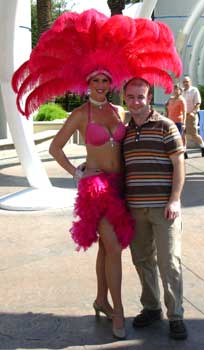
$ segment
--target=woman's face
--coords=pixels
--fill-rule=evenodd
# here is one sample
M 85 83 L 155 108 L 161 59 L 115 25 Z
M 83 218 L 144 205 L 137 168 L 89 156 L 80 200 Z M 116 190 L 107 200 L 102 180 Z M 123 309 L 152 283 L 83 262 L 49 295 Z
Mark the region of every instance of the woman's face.
M 106 75 L 102 74 L 98 74 L 96 75 L 90 79 L 88 86 L 90 90 L 90 93 L 91 97 L 92 97 L 97 100 L 97 99 L 102 100 L 106 97 L 107 94 L 110 90 L 111 82 L 110 80 Z
M 180 96 L 182 94 L 182 90 L 178 87 L 174 87 L 174 95 L 176 96 Z

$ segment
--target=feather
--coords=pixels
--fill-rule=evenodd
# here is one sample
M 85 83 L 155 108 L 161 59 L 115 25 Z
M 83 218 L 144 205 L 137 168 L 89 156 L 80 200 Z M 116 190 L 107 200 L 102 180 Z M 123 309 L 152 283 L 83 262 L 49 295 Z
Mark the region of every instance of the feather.
M 26 61 L 16 70 L 12 77 L 12 82 L 11 82 L 13 90 L 17 93 L 21 84 L 28 75 L 29 74 L 28 63 L 30 61 Z
M 17 106 L 21 113 L 27 116 L 43 103 L 51 98 L 63 94 L 68 91 L 75 93 L 84 94 L 87 90 L 86 77 L 95 71 L 105 70 L 109 72 L 112 77 L 112 89 L 119 90 L 125 81 L 135 76 L 140 76 L 149 81 L 151 85 L 156 85 L 164 87 L 165 91 L 171 91 L 173 82 L 172 77 L 181 75 L 182 63 L 176 51 L 173 33 L 167 25 L 161 22 L 156 22 L 142 18 L 133 19 L 127 16 L 117 15 L 110 18 L 93 9 L 89 9 L 80 14 L 69 12 L 65 13 L 58 17 L 49 30 L 42 34 L 28 61 L 23 64 L 13 75 L 12 84 L 14 90 L 17 94 Z
M 22 101 L 23 102 L 26 95 L 29 91 L 31 91 L 38 86 L 56 78 L 57 74 L 58 74 L 58 70 L 55 69 L 48 65 L 45 70 L 45 67 L 43 71 L 43 74 L 41 70 L 40 70 L 32 74 L 31 74 L 25 79 L 18 92 L 16 103 L 19 110 L 23 115 L 24 113 L 24 112 L 21 106 Z
M 143 78 L 144 80 L 148 81 L 150 85 L 161 86 L 165 89 L 165 93 L 169 94 L 170 93 L 172 92 L 173 88 L 173 80 L 171 76 L 165 71 L 159 68 L 155 67 L 141 67 L 139 70 L 135 69 L 135 73 L 134 76 L 137 77 Z
M 48 100 L 54 97 L 62 95 L 66 92 L 67 92 L 67 86 L 66 82 L 61 80 L 62 79 L 53 79 L 39 86 L 32 91 L 29 95 L 26 100 L 25 106 L 25 110 L 24 115 L 27 117 L 36 110 L 39 106 L 40 105 L 44 103 Z
M 139 67 L 147 67 L 149 66 L 160 67 L 165 70 L 169 70 L 173 72 L 174 72 L 175 76 L 179 76 L 182 72 L 182 68 L 181 61 L 177 59 L 177 57 L 172 50 L 170 52 L 166 51 L 165 52 L 158 50 L 159 51 L 148 52 L 144 52 L 138 53 L 135 57 L 133 53 L 132 56 L 132 64 L 134 64 Z

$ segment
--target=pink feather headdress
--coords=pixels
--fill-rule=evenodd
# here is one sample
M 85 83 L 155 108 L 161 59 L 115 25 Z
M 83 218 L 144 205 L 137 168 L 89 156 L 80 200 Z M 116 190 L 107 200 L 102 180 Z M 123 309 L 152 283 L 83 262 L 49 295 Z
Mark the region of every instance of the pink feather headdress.
M 171 93 L 173 86 L 172 73 L 177 77 L 181 75 L 182 67 L 181 61 L 176 51 L 173 34 L 166 24 L 141 18 L 135 19 L 121 15 L 116 15 L 110 18 L 92 8 L 80 14 L 70 12 L 64 13 L 53 23 L 52 27 L 41 36 L 38 43 L 31 53 L 29 60 L 22 64 L 14 74 L 12 80 L 12 86 L 17 95 L 17 106 L 20 112 L 27 117 L 43 103 L 54 97 L 62 95 L 67 92 L 82 94 L 87 92 L 87 80 L 96 72 L 105 72 L 111 79 L 112 89 L 120 89 L 123 83 L 135 76 L 140 77 L 148 81 L 151 85 L 162 86 L 166 93 Z

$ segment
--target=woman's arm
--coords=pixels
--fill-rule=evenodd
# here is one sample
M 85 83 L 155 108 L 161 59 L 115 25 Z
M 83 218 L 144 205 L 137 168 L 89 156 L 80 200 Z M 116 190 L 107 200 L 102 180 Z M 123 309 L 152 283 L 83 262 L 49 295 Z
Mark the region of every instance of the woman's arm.
M 50 153 L 60 165 L 62 167 L 73 176 L 75 176 L 76 168 L 77 167 L 73 166 L 63 151 L 63 148 L 75 131 L 80 129 L 82 121 L 81 114 L 81 113 L 78 109 L 74 111 L 73 111 L 70 117 L 68 117 L 68 118 L 63 126 L 56 135 L 53 140 L 49 148 Z
M 168 119 L 169 116 L 168 115 L 168 110 L 169 100 L 165 102 L 167 103 L 164 104 L 165 110 L 165 115 Z
M 125 119 L 126 115 L 124 108 L 121 106 L 119 106 L 118 111 L 118 113 L 120 117 L 122 122 L 125 123 Z
M 183 115 L 183 123 L 185 127 L 186 121 L 187 107 L 185 99 L 181 96 L 182 105 Z

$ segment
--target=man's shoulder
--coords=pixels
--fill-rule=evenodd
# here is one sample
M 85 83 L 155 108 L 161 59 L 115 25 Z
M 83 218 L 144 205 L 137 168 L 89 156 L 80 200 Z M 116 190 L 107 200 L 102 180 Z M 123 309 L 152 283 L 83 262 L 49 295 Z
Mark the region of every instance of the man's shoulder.
M 192 94 L 195 93 L 199 93 L 199 89 L 195 86 L 190 86 L 188 90 L 190 94 L 191 92 Z
M 125 111 L 125 125 L 128 126 L 129 126 L 131 119 L 131 115 L 129 111 Z
M 193 90 L 197 90 L 199 89 L 195 86 L 191 86 L 191 89 Z

